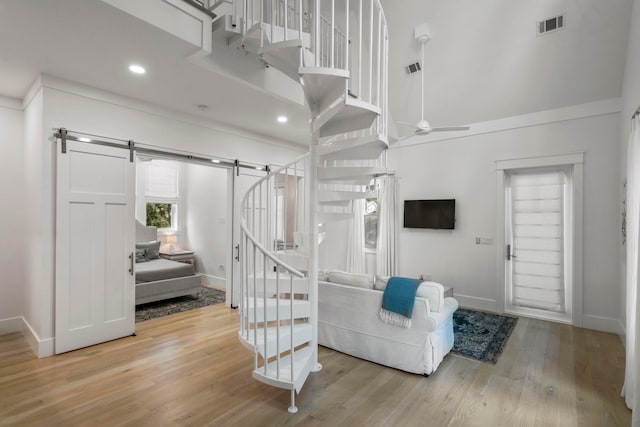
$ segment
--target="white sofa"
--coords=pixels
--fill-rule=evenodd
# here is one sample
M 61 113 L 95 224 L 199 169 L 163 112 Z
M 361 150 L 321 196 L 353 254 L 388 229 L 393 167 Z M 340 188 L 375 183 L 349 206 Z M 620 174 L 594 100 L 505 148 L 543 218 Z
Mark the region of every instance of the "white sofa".
M 454 341 L 453 324 L 453 313 L 458 309 L 458 302 L 453 298 L 445 298 L 443 286 L 434 282 L 423 282 L 420 286 L 413 310 L 411 328 L 405 328 L 388 324 L 382 321 L 379 316 L 383 293 L 382 289 L 386 284 L 374 279 L 372 275 L 357 275 L 340 272 L 330 272 L 325 280 L 319 281 L 319 321 L 318 340 L 319 344 L 353 356 L 412 373 L 428 375 L 435 371 L 445 356 L 452 349 Z

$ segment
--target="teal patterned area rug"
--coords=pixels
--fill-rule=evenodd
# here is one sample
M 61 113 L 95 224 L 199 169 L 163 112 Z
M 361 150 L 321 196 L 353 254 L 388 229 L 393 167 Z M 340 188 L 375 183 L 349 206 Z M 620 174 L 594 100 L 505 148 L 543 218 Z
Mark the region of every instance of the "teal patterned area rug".
M 517 322 L 518 318 L 465 309 L 459 309 L 453 314 L 455 340 L 452 352 L 462 356 L 485 362 L 496 363 L 506 344 Z
M 225 292 L 212 288 L 201 286 L 197 297 L 189 295 L 140 305 L 136 306 L 136 323 L 190 310 L 224 302 L 225 300 Z

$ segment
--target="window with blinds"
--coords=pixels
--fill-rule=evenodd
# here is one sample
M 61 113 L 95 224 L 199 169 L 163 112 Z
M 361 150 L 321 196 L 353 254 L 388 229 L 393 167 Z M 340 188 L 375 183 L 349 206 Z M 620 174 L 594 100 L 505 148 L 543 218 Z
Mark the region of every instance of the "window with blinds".
M 179 178 L 179 167 L 178 163 L 172 161 L 158 160 L 154 160 L 146 165 L 145 189 L 146 211 L 146 225 L 155 226 L 161 229 L 178 229 Z
M 173 162 L 155 160 L 147 165 L 146 184 L 145 194 L 147 198 L 151 198 L 167 200 L 178 200 L 178 165 Z
M 512 306 L 530 308 L 560 313 L 566 313 L 565 294 L 564 254 L 565 204 L 566 181 L 564 172 L 552 172 L 510 175 L 510 189 L 512 260 L 511 271 L 512 277 L 511 286 Z

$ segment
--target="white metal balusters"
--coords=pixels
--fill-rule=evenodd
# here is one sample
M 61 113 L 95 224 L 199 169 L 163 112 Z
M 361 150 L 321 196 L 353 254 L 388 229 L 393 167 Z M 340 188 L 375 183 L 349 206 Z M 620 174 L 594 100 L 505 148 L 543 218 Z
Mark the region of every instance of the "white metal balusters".
M 310 348 L 300 356 L 295 347 L 308 346 L 311 335 L 302 328 L 295 327 L 308 324 L 309 310 L 303 307 L 311 303 L 306 299 L 295 300 L 296 294 L 306 298 L 306 288 L 303 281 L 299 287 L 294 286 L 294 278 L 303 279 L 305 274 L 280 258 L 291 252 L 295 252 L 299 245 L 292 236 L 307 234 L 301 227 L 304 223 L 304 189 L 304 172 L 307 168 L 307 155 L 303 155 L 284 167 L 274 171 L 253 185 L 244 196 L 242 207 L 241 233 L 244 246 L 242 251 L 241 324 L 240 336 L 243 343 L 254 350 L 254 376 L 273 385 L 290 389 L 292 400 L 290 411 L 295 411 L 295 391 L 301 387 L 300 379 L 296 377 L 296 369 L 305 370 L 299 366 L 317 350 Z M 287 276 L 289 280 L 288 290 L 282 286 Z M 289 204 L 296 210 L 289 215 Z M 283 214 L 278 216 L 279 205 Z M 283 341 L 288 334 L 288 341 Z
M 295 412 L 295 393 L 300 390 L 309 372 L 317 368 L 317 251 L 319 224 L 328 218 L 345 219 L 350 215 L 354 200 L 365 198 L 369 180 L 386 168 L 386 158 L 379 155 L 388 146 L 388 34 L 386 20 L 379 0 L 233 0 L 233 10 L 243 16 L 234 16 L 234 22 L 241 22 L 242 45 L 247 51 L 261 56 L 263 60 L 301 83 L 312 111 L 312 140 L 311 151 L 267 175 L 249 189 L 242 202 L 241 237 L 241 273 L 240 336 L 242 343 L 254 351 L 254 379 L 292 391 L 289 412 Z
M 381 6 L 378 0 L 242 0 L 242 8 L 237 7 L 238 0 L 234 0 L 234 10 L 241 10 L 243 17 L 243 34 L 246 38 L 253 31 L 261 31 L 259 47 L 290 40 L 297 39 L 303 41 L 303 47 L 313 54 L 314 61 L 306 66 L 340 69 L 356 72 L 351 77 L 350 89 L 360 98 L 373 104 L 380 105 L 382 91 L 388 52 L 385 45 L 388 39 L 386 20 Z M 351 51 L 356 54 L 351 58 Z

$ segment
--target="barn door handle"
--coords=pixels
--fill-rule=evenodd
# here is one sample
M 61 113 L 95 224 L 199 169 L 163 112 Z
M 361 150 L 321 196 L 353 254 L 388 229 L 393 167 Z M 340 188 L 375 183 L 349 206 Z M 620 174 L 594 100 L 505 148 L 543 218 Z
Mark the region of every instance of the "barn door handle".
M 130 265 L 129 272 L 133 277 L 134 273 L 134 256 L 133 252 L 129 254 Z
M 240 245 L 238 244 L 235 246 L 236 252 L 235 260 L 238 261 L 240 260 Z
M 511 260 L 513 258 L 517 258 L 516 256 L 511 253 L 511 244 L 508 244 L 506 248 L 506 256 L 507 260 Z

